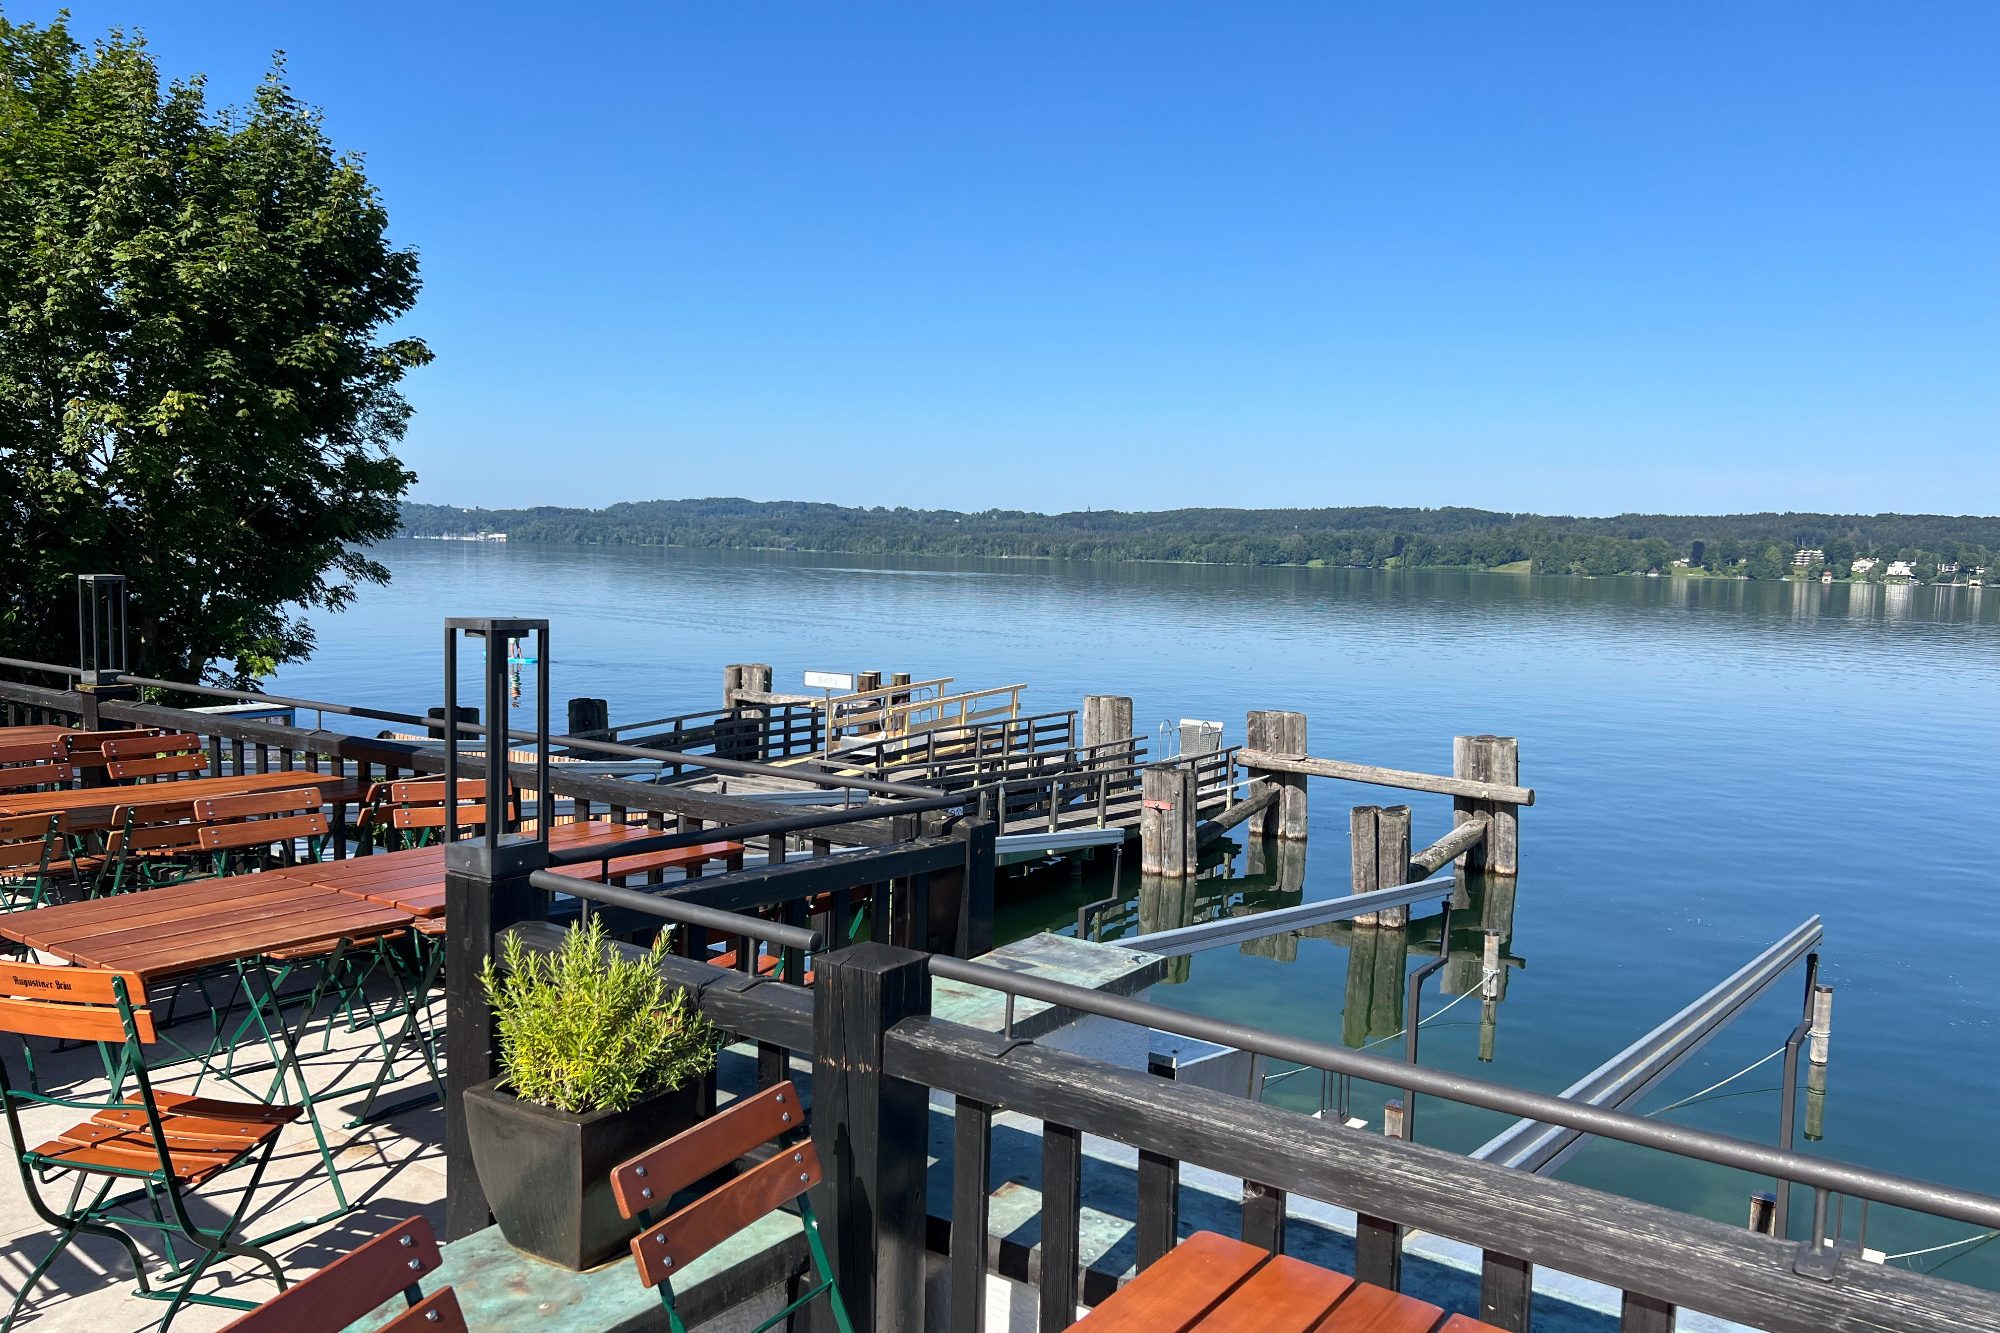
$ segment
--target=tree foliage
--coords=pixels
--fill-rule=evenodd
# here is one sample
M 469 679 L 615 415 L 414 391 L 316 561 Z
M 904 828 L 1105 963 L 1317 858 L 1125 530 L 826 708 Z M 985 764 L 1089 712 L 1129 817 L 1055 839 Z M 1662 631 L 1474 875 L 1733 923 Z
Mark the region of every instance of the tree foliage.
M 976 513 L 730 499 L 629 502 L 597 510 L 552 508 L 486 510 L 406 503 L 403 530 L 418 537 L 504 531 L 512 540 L 580 544 L 792 549 L 853 553 L 1171 561 L 1216 564 L 1311 564 L 1371 568 L 1492 568 L 1527 561 L 1537 573 L 1588 575 L 1667 572 L 1678 558 L 1713 572 L 1763 579 L 1790 575 L 1795 546 L 1824 547 L 1830 566 L 1839 552 L 1914 559 L 1927 553 L 1982 566 L 2000 559 L 2000 518 L 1903 515 L 1747 514 L 1714 516 L 1634 515 L 1594 518 L 1505 513 L 1466 508 L 1188 509 L 1158 512 L 1087 511 L 1048 515 L 995 509 Z
M 336 607 L 388 573 L 362 549 L 397 529 L 397 500 L 414 478 L 391 452 L 411 413 L 398 382 L 431 355 L 420 339 L 385 336 L 385 327 L 412 307 L 419 287 L 416 253 L 389 244 L 386 212 L 355 156 L 335 152 L 317 115 L 288 92 L 279 62 L 242 110 L 210 111 L 201 78 L 165 84 L 144 41 L 117 32 L 85 49 L 61 21 L 43 26 L 0 21 L 0 473 L 0 653 L 68 664 L 75 655 L 74 573 L 121 572 L 130 579 L 133 666 L 143 675 L 244 680 L 311 651 L 304 607 Z

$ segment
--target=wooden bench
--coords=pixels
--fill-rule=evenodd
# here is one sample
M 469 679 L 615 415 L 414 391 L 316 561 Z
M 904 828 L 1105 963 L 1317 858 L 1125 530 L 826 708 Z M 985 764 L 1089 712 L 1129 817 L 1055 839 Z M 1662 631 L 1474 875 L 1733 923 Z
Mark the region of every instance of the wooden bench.
M 1439 1307 L 1211 1232 L 1195 1233 L 1071 1327 L 1089 1333 L 1500 1333 L 1491 1326 L 1462 1315 L 1448 1315 Z

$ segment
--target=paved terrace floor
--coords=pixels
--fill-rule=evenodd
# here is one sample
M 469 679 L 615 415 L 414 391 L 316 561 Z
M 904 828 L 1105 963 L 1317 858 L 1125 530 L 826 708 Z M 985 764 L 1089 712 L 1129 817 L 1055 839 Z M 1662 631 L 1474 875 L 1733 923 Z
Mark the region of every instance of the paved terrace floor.
M 330 1050 L 323 1048 L 329 1025 L 324 1014 L 302 1047 L 309 1086 L 324 1090 L 361 1082 L 351 1096 L 334 1096 L 318 1109 L 353 1211 L 271 1245 L 290 1278 L 298 1279 L 403 1218 L 422 1213 L 443 1231 L 443 1112 L 434 1105 L 354 1130 L 343 1127 L 360 1105 L 378 1065 L 372 1035 L 334 1023 Z M 41 1333 L 124 1333 L 158 1326 L 165 1303 L 134 1297 L 130 1259 L 117 1244 L 83 1237 L 39 1284 L 16 1328 Z M 317 1145 L 306 1122 L 287 1126 L 252 1206 L 245 1232 L 254 1236 L 333 1211 L 335 1201 Z M 0 1178 L 0 1281 L 8 1302 L 54 1241 L 54 1233 L 32 1212 L 11 1159 Z M 108 1084 L 95 1046 L 54 1051 L 55 1042 L 33 1040 L 44 1090 L 86 1098 L 103 1095 Z M 236 1261 L 214 1267 L 198 1289 L 251 1300 L 265 1300 L 276 1288 L 255 1264 Z M 197 1222 L 214 1222 L 239 1204 L 248 1169 L 224 1174 L 191 1202 Z M 78 1111 L 39 1106 L 22 1114 L 30 1144 L 52 1136 L 86 1116 Z M 208 1333 L 237 1317 L 231 1310 L 185 1306 L 173 1323 L 173 1333 Z M 164 1049 L 156 1048 L 155 1087 L 162 1091 L 191 1091 L 198 1069 L 189 1061 L 167 1066 Z M 425 1085 L 419 1060 L 403 1060 L 404 1079 L 384 1093 L 382 1105 Z M 190 1046 L 207 1033 L 206 1020 L 177 1023 L 170 1035 Z M 204 1095 L 247 1100 L 248 1096 L 210 1078 L 201 1085 Z M 1 1036 L 12 1075 L 21 1077 L 19 1038 Z M 142 1248 L 160 1255 L 156 1233 L 137 1232 Z M 67 1198 L 61 1182 L 44 1187 L 52 1203 Z M 246 1063 L 261 1063 L 262 1047 L 245 1047 Z M 182 1010 L 198 1010 L 191 992 Z

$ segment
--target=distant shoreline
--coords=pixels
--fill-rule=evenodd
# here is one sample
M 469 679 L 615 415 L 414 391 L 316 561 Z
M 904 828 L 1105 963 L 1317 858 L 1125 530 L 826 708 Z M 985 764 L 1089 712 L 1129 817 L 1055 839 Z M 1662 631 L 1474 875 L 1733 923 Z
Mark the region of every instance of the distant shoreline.
M 1213 560 L 1138 556 L 1032 554 L 940 550 L 894 551 L 866 548 L 752 544 L 738 541 L 688 543 L 653 541 L 553 540 L 535 537 L 517 538 L 506 532 L 419 533 L 399 532 L 404 539 L 475 544 L 503 544 L 649 550 L 723 550 L 765 554 L 794 554 L 853 557 L 986 560 L 1022 563 L 1136 565 L 1152 565 L 1206 568 L 1245 568 L 1390 572 L 1431 572 L 1497 575 L 1514 577 L 1643 579 L 1650 578 L 1729 582 L 1814 582 L 1847 586 L 1984 586 L 1980 578 L 1957 579 L 1875 578 L 1848 575 L 1828 579 L 1794 568 L 1772 580 L 1738 572 L 1720 572 L 1699 568 L 1594 572 L 1569 569 L 1535 569 L 1530 559 L 1495 565 L 1434 563 L 1332 564 L 1319 560 L 1302 562 Z

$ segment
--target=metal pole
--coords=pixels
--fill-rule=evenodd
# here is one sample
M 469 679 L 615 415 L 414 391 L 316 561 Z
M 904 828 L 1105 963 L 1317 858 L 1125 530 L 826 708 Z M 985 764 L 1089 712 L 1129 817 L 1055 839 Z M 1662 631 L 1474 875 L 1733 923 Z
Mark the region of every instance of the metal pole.
M 1448 897 L 1443 900 L 1440 915 L 1441 928 L 1439 957 L 1418 968 L 1412 975 L 1409 984 L 1408 1018 L 1405 1035 L 1405 1062 L 1414 1068 L 1418 1063 L 1418 1055 L 1422 986 L 1429 976 L 1443 968 L 1449 960 L 1450 948 L 1451 902 Z M 1402 1088 L 1404 1109 L 1404 1138 L 1414 1142 L 1417 1104 L 1415 1088 Z

